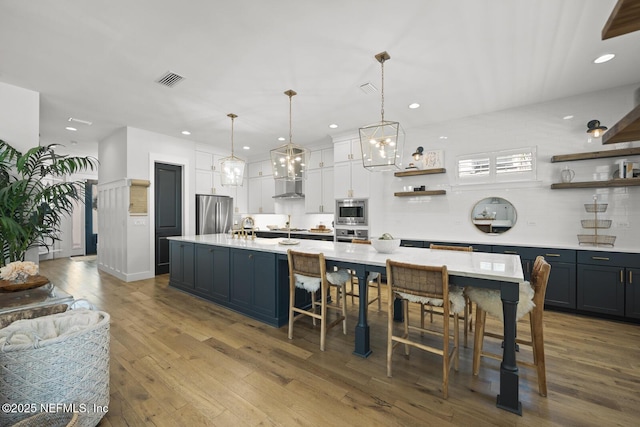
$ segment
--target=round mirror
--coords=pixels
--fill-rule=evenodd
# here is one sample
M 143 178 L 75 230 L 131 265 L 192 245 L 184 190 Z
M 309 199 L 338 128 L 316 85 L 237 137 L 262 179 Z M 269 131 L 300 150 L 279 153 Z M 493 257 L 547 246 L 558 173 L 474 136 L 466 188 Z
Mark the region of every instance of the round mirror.
M 515 208 L 509 201 L 500 197 L 489 197 L 477 202 L 473 208 L 471 215 L 471 219 L 474 225 L 481 231 L 488 234 L 500 234 L 509 230 L 515 225 L 517 216 Z

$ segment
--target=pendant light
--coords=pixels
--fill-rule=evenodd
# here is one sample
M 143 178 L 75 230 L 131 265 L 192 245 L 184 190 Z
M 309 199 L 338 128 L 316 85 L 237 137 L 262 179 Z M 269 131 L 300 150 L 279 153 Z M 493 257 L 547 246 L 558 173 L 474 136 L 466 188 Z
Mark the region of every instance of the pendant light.
M 359 129 L 361 150 L 362 152 L 363 166 L 371 171 L 385 171 L 401 169 L 402 163 L 402 157 L 405 135 L 403 130 L 398 122 L 390 121 L 385 121 L 384 114 L 384 63 L 391 58 L 387 52 L 382 52 L 374 56 L 381 65 L 382 84 L 381 87 L 381 122 L 366 126 Z
M 270 153 L 274 179 L 288 181 L 302 181 L 306 176 L 305 171 L 307 163 L 309 159 L 309 150 L 299 145 L 294 144 L 292 138 L 292 99 L 297 93 L 292 90 L 288 90 L 283 93 L 289 97 L 289 143 L 272 150 Z
M 242 186 L 243 184 L 245 162 L 234 155 L 234 121 L 238 116 L 235 114 L 231 113 L 226 115 L 231 118 L 231 156 L 220 159 L 221 181 L 221 186 Z

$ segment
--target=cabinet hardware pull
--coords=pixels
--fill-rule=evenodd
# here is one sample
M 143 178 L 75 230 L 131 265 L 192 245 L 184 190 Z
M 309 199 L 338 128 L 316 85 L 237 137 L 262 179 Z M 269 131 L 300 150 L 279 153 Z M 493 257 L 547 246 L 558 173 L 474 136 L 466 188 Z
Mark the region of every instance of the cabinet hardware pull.
M 558 257 L 562 256 L 560 254 L 546 253 L 545 256 L 548 257 Z
M 504 251 L 505 254 L 518 254 L 517 251 Z
M 209 253 L 213 253 L 214 250 L 213 249 L 209 249 Z
M 253 258 L 253 254 L 249 254 L 248 258 L 251 259 Z
M 622 268 L 620 271 L 620 282 L 623 283 L 624 283 L 624 271 Z
M 610 259 L 608 257 L 604 257 L 592 256 L 592 259 L 595 260 L 609 261 Z
M 632 271 L 629 271 L 629 284 L 632 284 Z

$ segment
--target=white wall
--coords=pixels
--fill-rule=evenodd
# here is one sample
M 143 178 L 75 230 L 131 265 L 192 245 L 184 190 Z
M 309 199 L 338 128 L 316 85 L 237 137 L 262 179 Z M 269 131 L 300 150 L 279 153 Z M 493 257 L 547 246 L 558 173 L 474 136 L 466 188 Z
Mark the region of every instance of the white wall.
M 22 152 L 39 145 L 39 93 L 15 86 L 0 82 L 0 139 L 8 143 Z
M 633 108 L 633 93 L 638 84 L 553 101 L 476 116 L 406 130 L 405 164 L 417 146 L 423 146 L 425 150 L 444 149 L 446 174 L 397 178 L 391 173 L 371 173 L 370 228 L 372 237 L 389 231 L 394 236 L 409 239 L 578 248 L 577 233 L 592 233 L 581 228 L 580 219 L 593 219 L 593 215 L 585 212 L 583 204 L 591 202 L 594 195 L 609 206 L 602 219 L 613 219 L 613 227 L 601 233 L 617 235 L 614 250 L 639 252 L 640 248 L 640 187 L 551 190 L 549 185 L 560 180 L 560 172 L 566 165 L 576 172 L 575 182 L 609 178 L 615 168 L 616 158 L 557 163 L 549 163 L 552 155 L 595 151 L 636 146 L 640 143 L 603 145 L 599 139 L 588 142 L 585 124 L 593 118 L 610 127 Z M 537 180 L 518 183 L 472 185 L 458 185 L 456 177 L 456 157 L 460 155 L 537 145 Z M 513 229 L 499 236 L 483 234 L 473 226 L 470 219 L 472 208 L 477 201 L 492 196 L 502 197 L 512 202 L 518 213 L 517 224 Z M 426 185 L 427 189 L 445 189 L 448 193 L 443 196 L 399 198 L 392 195 L 407 185 Z M 572 120 L 562 120 L 566 115 L 575 115 Z M 640 163 L 640 155 L 629 159 Z M 580 246 L 586 250 L 594 247 Z
M 193 142 L 139 129 L 128 127 L 118 131 L 100 143 L 100 169 L 99 186 L 102 196 L 99 201 L 107 204 L 100 209 L 110 213 L 111 218 L 101 218 L 99 229 L 99 264 L 100 268 L 126 281 L 138 280 L 153 277 L 155 273 L 154 212 L 154 163 L 159 162 L 179 165 L 183 167 L 183 234 L 194 234 L 195 226 L 193 216 L 195 202 L 194 189 L 195 169 L 194 171 L 195 147 Z M 129 184 L 130 179 L 150 180 L 148 190 L 148 214 L 131 216 L 128 212 Z M 110 252 L 118 247 L 125 256 L 115 255 Z M 105 256 L 103 265 L 103 252 Z

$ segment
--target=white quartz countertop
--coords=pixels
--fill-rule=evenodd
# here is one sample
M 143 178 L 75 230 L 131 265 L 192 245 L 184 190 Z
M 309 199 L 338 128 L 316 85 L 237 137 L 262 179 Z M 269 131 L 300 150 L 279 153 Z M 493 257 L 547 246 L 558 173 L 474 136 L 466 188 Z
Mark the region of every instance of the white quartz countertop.
M 519 282 L 523 280 L 523 273 L 520 257 L 516 255 L 480 252 L 445 251 L 421 248 L 401 247 L 391 254 L 379 253 L 370 245 L 301 239 L 297 245 L 284 245 L 280 243 L 286 238 L 276 238 L 234 239 L 226 234 L 214 234 L 210 235 L 176 236 L 167 239 L 178 241 L 284 254 L 290 249 L 303 252 L 318 253 L 322 252 L 327 260 L 341 261 L 375 266 L 384 267 L 387 259 L 407 263 L 422 265 L 446 265 L 450 274 L 460 276 L 512 282 Z
M 300 231 L 291 230 L 291 234 L 313 235 L 324 236 L 333 236 L 334 234 L 333 230 L 326 232 L 315 232 L 308 230 L 298 230 Z M 272 233 L 282 235 L 287 235 L 289 232 L 285 230 L 255 230 L 256 232 L 267 233 Z

